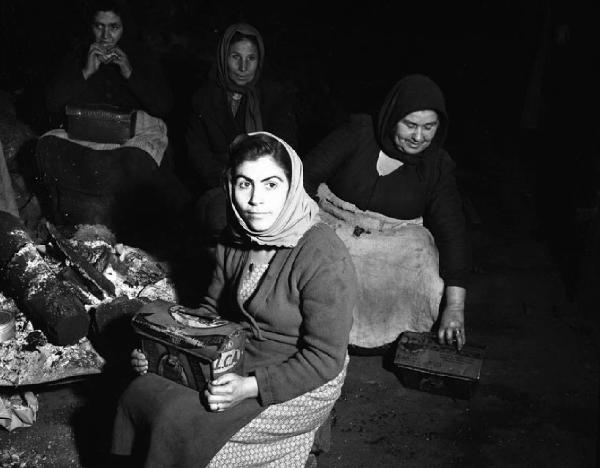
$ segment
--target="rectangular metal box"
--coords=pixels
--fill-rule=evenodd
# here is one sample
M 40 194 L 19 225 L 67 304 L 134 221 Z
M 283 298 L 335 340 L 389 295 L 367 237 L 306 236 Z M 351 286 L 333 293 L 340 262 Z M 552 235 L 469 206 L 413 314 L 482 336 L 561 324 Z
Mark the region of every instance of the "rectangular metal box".
M 194 311 L 181 306 L 159 300 L 145 305 L 136 313 L 132 320 L 133 329 L 141 339 L 142 349 L 148 360 L 149 371 L 196 390 L 202 390 L 207 382 L 226 373 L 240 373 L 243 362 L 245 335 L 243 328 L 235 323 L 212 317 L 200 317 L 192 315 Z
M 394 364 L 396 371 L 405 386 L 428 392 L 464 399 L 470 399 L 479 380 L 485 348 L 479 345 L 467 344 L 459 351 L 453 346 L 439 344 L 435 335 L 428 333 L 405 332 L 400 335 L 395 353 Z
M 87 104 L 89 105 L 67 105 L 65 110 L 67 118 L 67 131 L 70 138 L 74 139 L 94 142 L 99 143 L 108 143 L 121 144 L 133 137 L 135 133 L 136 111 L 113 106 L 105 105 Z

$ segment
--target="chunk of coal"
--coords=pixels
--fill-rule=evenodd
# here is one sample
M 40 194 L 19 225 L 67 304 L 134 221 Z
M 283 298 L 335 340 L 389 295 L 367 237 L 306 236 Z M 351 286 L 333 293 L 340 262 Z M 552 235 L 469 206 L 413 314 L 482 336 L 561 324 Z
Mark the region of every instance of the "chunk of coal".
M 35 327 L 43 330 L 51 343 L 61 346 L 74 344 L 87 334 L 90 321 L 84 305 L 65 285 L 36 249 L 31 235 L 19 219 L 5 212 L 0 211 L 0 260 L 0 277 L 6 290 L 15 300 L 20 308 L 33 323 Z
M 158 282 L 167 276 L 165 269 L 154 259 L 145 252 L 139 249 L 125 246 L 123 246 L 116 250 L 120 253 L 120 258 L 113 267 L 126 278 L 127 283 L 134 286 L 144 286 Z
M 43 346 L 49 342 L 43 332 L 39 330 L 32 330 L 26 337 L 26 344 L 21 348 L 25 351 L 34 351 L 39 347 Z

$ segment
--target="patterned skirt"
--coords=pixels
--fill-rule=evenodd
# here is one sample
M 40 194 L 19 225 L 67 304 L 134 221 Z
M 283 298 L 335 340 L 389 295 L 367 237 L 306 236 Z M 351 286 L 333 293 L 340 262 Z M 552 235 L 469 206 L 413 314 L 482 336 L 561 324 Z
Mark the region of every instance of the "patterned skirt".
M 253 466 L 268 467 L 304 467 L 312 445 L 316 431 L 326 419 L 340 395 L 349 359 L 347 355 L 343 369 L 335 378 L 314 390 L 282 403 L 271 405 L 236 433 L 219 451 L 208 466 L 214 468 L 227 466 L 232 468 Z

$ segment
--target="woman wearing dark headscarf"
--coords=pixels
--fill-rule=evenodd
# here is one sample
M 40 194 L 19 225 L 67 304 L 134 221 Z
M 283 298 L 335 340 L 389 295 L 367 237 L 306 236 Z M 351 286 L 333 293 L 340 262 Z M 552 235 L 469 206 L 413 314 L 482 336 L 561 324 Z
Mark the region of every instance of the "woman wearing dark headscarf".
M 199 467 L 208 465 L 218 467 L 273 466 L 304 467 L 316 430 L 325 419 L 339 395 L 348 361 L 347 348 L 356 288 L 355 270 L 346 247 L 328 226 L 320 222 L 318 205 L 304 192 L 301 161 L 292 148 L 282 140 L 266 132 L 258 132 L 238 138 L 232 147 L 225 184 L 229 226 L 216 250 L 216 266 L 211 284 L 199 310 L 204 314 L 219 314 L 224 318 L 241 324 L 246 332 L 243 372 L 225 374 L 210 382 L 205 390 L 206 406 L 201 405 L 197 392 L 153 374 L 145 374 L 149 364 L 139 350 L 132 353 L 132 365 L 142 375 L 131 384 L 121 399 L 115 424 L 113 453 L 123 455 L 130 454 L 135 443 L 148 448 L 144 467 Z
M 50 112 L 62 116 L 67 104 L 104 104 L 143 110 L 156 117 L 164 118 L 172 108 L 173 97 L 158 61 L 149 55 L 146 48 L 134 40 L 134 28 L 125 5 L 117 0 L 99 0 L 92 3 L 90 20 L 91 40 L 78 46 L 74 51 L 66 56 L 47 92 L 47 105 Z
M 279 83 L 265 76 L 265 50 L 261 34 L 251 25 L 240 23 L 227 28 L 218 44 L 216 62 L 216 69 L 211 70 L 211 77 L 193 96 L 193 112 L 187 133 L 188 156 L 198 181 L 200 193 L 206 192 L 199 202 L 203 224 L 213 233 L 217 233 L 226 225 L 225 212 L 225 202 L 220 189 L 222 173 L 227 164 L 227 148 L 238 134 L 264 130 L 281 137 L 293 147 L 297 146 L 297 125 L 294 113 L 292 95 Z
M 464 316 L 465 285 L 470 267 L 470 256 L 461 201 L 453 173 L 455 165 L 442 146 L 445 138 L 448 122 L 443 94 L 438 86 L 430 78 L 420 75 L 410 75 L 400 80 L 388 94 L 375 121 L 370 116 L 356 116 L 348 123 L 333 132 L 304 158 L 305 170 L 305 185 L 309 194 L 314 196 L 320 183 L 326 183 L 333 194 L 361 210 L 378 213 L 394 220 L 410 220 L 423 217 L 424 225 L 431 231 L 439 252 L 439 268 L 445 287 L 445 307 L 440 318 L 439 337 L 442 342 L 457 341 L 459 348 L 465 343 Z

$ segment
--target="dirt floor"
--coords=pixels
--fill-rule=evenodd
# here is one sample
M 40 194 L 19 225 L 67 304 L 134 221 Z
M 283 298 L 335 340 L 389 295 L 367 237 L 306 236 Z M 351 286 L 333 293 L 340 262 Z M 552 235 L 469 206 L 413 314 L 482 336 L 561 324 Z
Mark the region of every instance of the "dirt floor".
M 544 241 L 532 238 L 532 212 L 527 191 L 518 189 L 519 184 L 500 174 L 467 192 L 481 218 L 470 230 L 473 242 L 476 267 L 467 305 L 467 330 L 469 342 L 487 346 L 479 386 L 469 401 L 407 389 L 389 364 L 389 356 L 353 355 L 342 397 L 336 406 L 331 450 L 319 457 L 319 467 L 557 467 L 597 467 L 598 433 L 598 361 L 597 334 L 576 313 L 565 297 L 562 283 Z M 83 381 L 34 389 L 39 398 L 40 408 L 37 421 L 31 428 L 0 432 L 0 466 L 5 467 L 104 467 L 114 400 L 121 387 L 102 376 L 95 376 Z

